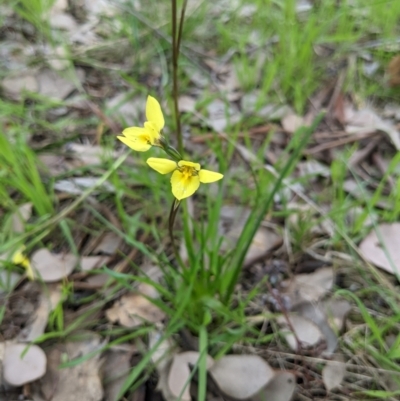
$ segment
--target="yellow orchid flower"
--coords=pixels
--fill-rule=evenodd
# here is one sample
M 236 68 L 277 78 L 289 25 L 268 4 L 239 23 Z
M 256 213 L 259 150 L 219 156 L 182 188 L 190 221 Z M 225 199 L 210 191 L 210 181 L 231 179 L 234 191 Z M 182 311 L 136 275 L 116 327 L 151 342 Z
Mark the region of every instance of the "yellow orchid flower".
M 146 104 L 146 116 L 147 120 L 144 124 L 144 127 L 130 127 L 123 130 L 122 135 L 124 136 L 117 136 L 118 139 L 135 151 L 148 151 L 152 145 L 157 145 L 161 135 L 161 131 L 165 125 L 163 114 L 159 103 L 155 98 L 148 96 Z
M 33 270 L 28 257 L 24 255 L 24 251 L 25 247 L 21 247 L 13 254 L 12 259 L 12 263 L 22 266 L 26 269 L 27 275 L 30 280 L 34 280 L 34 275 Z
M 173 172 L 171 179 L 172 191 L 173 194 L 179 201 L 194 194 L 199 187 L 201 183 L 211 183 L 219 180 L 223 178 L 223 175 L 217 172 L 213 172 L 208 170 L 202 169 L 199 163 L 195 163 L 183 160 L 176 162 L 168 159 L 151 157 L 147 160 L 147 164 L 156 171 L 162 174 L 167 174 Z

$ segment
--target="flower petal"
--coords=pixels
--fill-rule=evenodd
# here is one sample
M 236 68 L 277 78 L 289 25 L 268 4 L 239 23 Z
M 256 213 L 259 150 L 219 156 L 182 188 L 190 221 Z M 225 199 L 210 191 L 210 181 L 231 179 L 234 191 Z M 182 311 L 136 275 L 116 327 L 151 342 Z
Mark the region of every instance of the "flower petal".
M 164 126 L 164 119 L 159 102 L 154 98 L 150 96 L 148 96 L 146 104 L 146 117 L 148 121 L 154 123 L 157 131 L 160 132 Z
M 198 163 L 191 162 L 189 161 L 182 160 L 178 162 L 178 165 L 179 167 L 186 166 L 195 168 L 195 170 L 199 171 L 201 167 L 202 166 Z
M 177 168 L 177 164 L 173 161 L 168 159 L 151 157 L 146 161 L 149 166 L 158 172 L 162 174 L 167 174 L 171 172 Z
M 144 129 L 149 138 L 149 139 L 152 144 L 159 139 L 161 135 L 160 134 L 158 129 L 157 128 L 155 123 L 147 121 L 147 122 L 144 123 Z
M 142 136 L 147 135 L 147 131 L 145 128 L 137 127 L 130 127 L 123 130 L 122 135 L 129 138 L 132 137 L 138 137 Z
M 136 151 L 146 151 L 150 149 L 151 145 L 148 141 L 146 136 L 127 136 L 129 137 L 123 136 L 117 136 L 118 139 L 132 149 Z
M 172 190 L 173 195 L 179 200 L 186 198 L 194 194 L 197 189 L 199 188 L 200 184 L 199 176 L 197 175 L 190 176 L 188 177 L 180 172 L 181 171 L 177 170 L 172 174 L 171 180 Z
M 199 178 L 201 183 L 211 183 L 219 180 L 223 178 L 223 174 L 217 172 L 213 172 L 208 170 L 201 169 L 199 172 Z

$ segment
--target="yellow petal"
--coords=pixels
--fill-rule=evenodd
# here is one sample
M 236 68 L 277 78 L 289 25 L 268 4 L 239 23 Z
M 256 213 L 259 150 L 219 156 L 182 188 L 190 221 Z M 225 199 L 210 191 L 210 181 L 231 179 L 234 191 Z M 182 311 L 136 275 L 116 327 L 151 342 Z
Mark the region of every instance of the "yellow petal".
M 177 164 L 173 161 L 168 159 L 151 157 L 147 160 L 147 164 L 152 168 L 158 172 L 162 174 L 167 174 L 171 172 L 177 168 Z
M 139 127 L 130 127 L 123 130 L 122 135 L 123 135 L 129 138 L 134 137 L 138 137 L 147 135 L 147 131 L 145 128 Z
M 146 117 L 148 121 L 154 123 L 156 128 L 157 132 L 160 132 L 164 126 L 164 119 L 159 102 L 154 98 L 150 96 L 148 96 L 146 104 Z
M 24 247 L 22 247 L 13 254 L 12 258 L 12 262 L 15 264 L 23 266 L 26 270 L 27 274 L 27 276 L 30 280 L 34 280 L 34 276 L 32 268 L 28 257 L 23 254 L 23 251 Z
M 26 261 L 30 262 L 29 261 L 25 255 L 23 253 L 23 248 L 20 248 L 13 254 L 12 259 L 12 263 L 17 264 L 23 265 L 27 262 Z
M 146 134 L 149 138 L 149 140 L 152 144 L 159 139 L 161 135 L 160 134 L 158 129 L 157 128 L 155 123 L 153 122 L 148 121 L 144 123 L 144 129 Z
M 186 166 L 195 168 L 198 172 L 199 171 L 201 167 L 199 163 L 196 163 L 188 161 L 186 161 L 182 160 L 178 162 L 178 165 L 179 167 Z
M 172 174 L 171 180 L 172 190 L 173 195 L 179 200 L 186 198 L 194 194 L 197 189 L 199 188 L 200 184 L 199 176 L 197 175 L 190 176 L 188 177 L 180 172 L 181 171 L 177 170 Z
M 117 136 L 117 138 L 125 144 L 132 149 L 136 151 L 146 151 L 150 149 L 151 145 L 146 138 L 146 136 L 127 136 L 129 137 L 121 136 Z
M 201 183 L 211 183 L 219 180 L 223 178 L 223 175 L 217 172 L 213 172 L 208 170 L 201 169 L 199 172 L 199 178 Z

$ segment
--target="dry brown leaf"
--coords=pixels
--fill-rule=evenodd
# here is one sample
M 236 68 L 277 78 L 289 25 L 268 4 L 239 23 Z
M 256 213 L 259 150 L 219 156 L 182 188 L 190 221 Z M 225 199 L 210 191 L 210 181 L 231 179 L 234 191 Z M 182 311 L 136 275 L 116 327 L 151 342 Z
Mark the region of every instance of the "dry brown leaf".
M 330 326 L 336 333 L 341 331 L 343 328 L 346 315 L 351 310 L 352 306 L 348 301 L 339 299 L 330 299 L 323 302 L 322 308 L 324 309 L 326 315 Z
M 18 386 L 34 381 L 42 377 L 46 371 L 46 356 L 42 349 L 36 345 L 32 345 L 16 343 L 13 344 L 9 343 L 5 345 L 3 364 L 3 372 L 5 381 L 11 385 Z M 27 350 L 23 357 L 20 356 L 27 348 Z
M 115 151 L 110 150 L 98 145 L 73 143 L 69 143 L 64 147 L 67 154 L 73 158 L 75 163 L 73 164 L 80 166 L 97 165 L 101 164 L 104 159 L 110 158 L 114 159 L 118 157 L 119 153 Z
M 200 358 L 200 353 L 192 351 L 188 351 L 183 353 L 177 354 L 173 357 L 171 365 L 169 370 L 168 377 L 168 387 L 172 395 L 178 398 L 182 393 L 181 401 L 191 401 L 190 392 L 190 375 L 191 371 L 190 366 L 195 366 Z M 212 358 L 207 355 L 207 370 L 212 366 L 214 362 Z
M 347 125 L 345 129 L 348 134 L 366 134 L 381 131 L 387 134 L 391 140 L 396 150 L 400 151 L 400 134 L 391 121 L 382 119 L 375 110 L 370 107 L 366 107 L 363 109 L 357 111 L 350 107 L 346 107 L 345 110 L 345 117 Z
M 274 377 L 262 391 L 251 400 L 254 401 L 289 401 L 292 399 L 296 386 L 296 378 L 294 374 L 290 372 L 280 371 L 276 371 Z
M 317 344 L 323 339 L 323 335 L 317 325 L 310 320 L 304 317 L 291 313 L 287 316 L 289 316 L 290 323 L 298 339 L 302 345 L 308 346 L 312 346 Z M 288 344 L 292 350 L 296 351 L 298 350 L 296 338 L 294 334 L 290 331 L 291 329 L 287 321 L 285 316 L 282 315 L 277 318 L 277 322 L 284 330 L 283 334 Z
M 323 308 L 317 303 L 305 302 L 298 306 L 294 309 L 299 315 L 308 319 L 314 323 L 318 327 L 324 338 L 326 342 L 326 348 L 323 353 L 326 356 L 331 356 L 336 349 L 338 340 L 336 335 L 334 331 L 328 323 L 328 319 Z
M 50 312 L 55 308 L 60 301 L 62 296 L 61 284 L 50 284 L 45 287 L 47 288 L 42 287 L 42 291 L 39 299 L 39 303 L 36 308 L 32 317 L 18 335 L 18 341 L 30 342 L 35 340 L 45 332 Z
M 53 254 L 47 249 L 43 248 L 34 253 L 31 258 L 31 262 L 36 278 L 42 279 L 45 282 L 54 282 L 66 277 L 73 271 L 78 262 L 78 258 L 71 254 Z
M 333 361 L 328 361 L 322 371 L 322 376 L 324 384 L 328 392 L 337 387 L 341 384 L 344 378 L 346 370 L 346 365 L 343 361 L 331 360 Z
M 106 315 L 109 320 L 114 323 L 119 322 L 122 326 L 130 328 L 138 326 L 147 321 L 154 323 L 162 321 L 165 316 L 164 312 L 162 311 L 150 301 L 141 294 L 128 294 L 123 296 L 120 300 L 116 301 L 112 307 L 106 311 Z
M 319 176 L 327 178 L 331 176 L 331 172 L 329 167 L 327 165 L 320 162 L 314 159 L 304 161 L 297 164 L 297 167 L 299 171 L 299 176 L 303 177 L 306 176 L 313 176 L 309 178 L 311 178 Z
M 55 72 L 48 69 L 44 69 L 38 74 L 36 78 L 39 86 L 38 91 L 41 95 L 53 98 L 54 99 L 62 100 L 72 92 L 76 87 L 74 83 L 62 77 Z M 79 80 L 83 80 L 85 75 L 84 70 L 80 69 L 76 69 L 76 74 Z
M 211 375 L 221 391 L 227 395 L 236 399 L 243 400 L 251 397 L 255 395 L 273 379 L 275 372 L 264 359 L 256 355 L 226 355 L 214 363 L 209 371 Z
M 293 113 L 294 114 L 287 114 L 281 121 L 283 128 L 286 132 L 291 134 L 295 132 L 296 130 L 305 125 L 305 122 L 303 118 Z
M 86 256 L 81 258 L 80 263 L 82 271 L 89 271 L 91 270 L 100 268 L 105 265 L 110 261 L 110 258 L 106 256 Z
M 113 255 L 119 247 L 120 246 L 122 241 L 121 237 L 116 234 L 113 232 L 108 232 L 103 235 L 101 240 L 93 251 L 92 253 L 96 254 L 100 253 L 109 255 Z
M 163 368 L 157 368 L 158 374 L 158 376 L 157 391 L 161 393 L 163 397 L 163 400 L 168 401 L 177 401 L 177 397 L 172 394 L 169 388 L 168 381 L 170 363 L 166 366 L 161 367 Z
M 64 193 L 79 195 L 89 188 L 96 186 L 100 178 L 96 177 L 72 177 L 68 179 L 64 179 L 56 181 L 54 185 L 54 189 L 61 192 L 66 192 Z M 111 193 L 115 192 L 115 187 L 107 181 L 101 184 L 101 189 L 102 191 Z M 96 194 L 96 191 L 93 191 L 93 194 Z
M 12 228 L 14 233 L 20 233 L 24 232 L 25 226 L 26 221 L 31 217 L 32 211 L 32 206 L 33 206 L 31 202 L 22 205 L 18 207 L 17 211 L 12 215 Z
M 168 370 L 168 367 L 172 353 L 175 348 L 175 345 L 170 337 L 166 338 L 168 339 L 162 341 L 157 347 L 157 349 L 153 352 L 151 357 L 152 361 L 156 367 L 159 372 L 166 370 Z M 164 334 L 163 332 L 155 330 L 149 333 L 149 349 L 153 349 L 157 343 Z
M 294 276 L 293 279 L 283 281 L 281 285 L 283 294 L 289 298 L 290 302 L 290 309 L 304 302 L 315 302 L 322 298 L 327 292 L 331 290 L 334 282 L 334 273 L 333 268 L 329 267 L 321 268 L 310 274 L 299 274 Z
M 18 76 L 14 76 L 5 78 L 2 82 L 2 86 L 6 94 L 11 98 L 15 100 L 21 100 L 21 95 L 24 91 L 33 92 L 37 92 L 39 88 L 39 85 L 37 80 L 33 73 L 26 73 L 24 74 L 19 74 Z
M 75 401 L 79 400 L 92 401 L 102 401 L 104 394 L 101 381 L 100 372 L 101 361 L 100 360 L 100 352 L 95 354 L 92 358 L 87 359 L 75 366 L 61 369 L 59 367 L 62 362 L 84 356 L 103 347 L 100 337 L 94 333 L 87 333 L 85 340 L 74 342 L 68 342 L 65 344 L 57 344 L 47 349 L 46 353 L 48 361 L 48 367 L 45 376 L 33 386 L 33 396 L 35 400 L 68 401 Z
M 376 230 L 372 230 L 360 244 L 360 250 L 365 258 L 370 262 L 392 274 L 399 275 L 400 273 L 400 248 L 399 244 L 400 234 L 400 223 L 385 224 L 380 224 L 377 228 L 379 235 L 377 234 Z
M 219 232 L 224 239 L 221 249 L 226 250 L 230 250 L 234 248 L 240 236 L 251 210 L 241 207 L 227 205 L 222 207 L 221 212 L 221 224 L 219 228 Z M 273 249 L 282 242 L 282 237 L 275 232 L 272 228 L 260 226 L 255 235 L 249 248 L 244 261 L 244 265 L 248 266 L 266 255 Z
M 55 0 L 51 8 L 50 12 L 52 13 L 67 12 L 69 5 L 68 7 L 69 0 Z
M 138 292 L 141 294 L 150 298 L 158 298 L 159 296 L 159 294 L 155 287 L 153 285 L 145 283 L 140 283 L 137 288 Z
M 118 395 L 125 381 L 129 374 L 131 367 L 130 361 L 132 357 L 132 352 L 113 350 L 108 350 L 103 357 L 103 370 L 102 375 L 104 378 L 103 382 L 104 384 L 105 401 L 118 401 Z
M 103 287 L 108 283 L 112 282 L 112 279 L 109 274 L 103 273 L 105 274 L 100 274 L 88 275 L 90 276 L 85 279 L 85 282 L 89 284 L 94 288 L 101 288 Z M 107 290 L 105 290 L 105 293 L 107 293 Z
M 257 261 L 265 255 L 266 255 L 273 249 L 278 245 L 282 243 L 282 237 L 278 235 L 275 231 L 270 228 L 264 227 L 259 227 L 254 237 L 248 250 L 244 261 L 244 265 L 248 266 Z M 234 247 L 240 237 L 243 227 L 237 227 L 228 232 L 224 238 L 227 244 L 229 249 L 235 248 Z
M 64 30 L 72 32 L 77 28 L 77 24 L 73 18 L 69 14 L 65 13 L 52 13 L 51 17 L 49 20 L 51 27 L 57 29 Z

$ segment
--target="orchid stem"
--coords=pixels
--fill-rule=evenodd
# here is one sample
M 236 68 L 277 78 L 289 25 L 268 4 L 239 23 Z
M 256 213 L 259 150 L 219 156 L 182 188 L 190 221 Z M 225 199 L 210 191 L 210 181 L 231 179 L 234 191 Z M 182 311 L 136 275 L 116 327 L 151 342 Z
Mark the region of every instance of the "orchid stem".
M 169 217 L 169 225 L 168 223 L 169 233 L 173 250 L 175 257 L 179 265 L 183 268 L 184 264 L 180 255 L 174 239 L 173 230 L 175 219 L 180 205 L 180 201 L 176 199 L 175 198 L 173 203 L 172 203 L 170 212 Z
M 181 40 L 187 0 L 184 0 L 181 11 L 179 25 L 178 27 L 177 14 L 177 0 L 172 0 L 172 59 L 173 81 L 173 94 L 174 110 L 176 126 L 176 131 L 178 146 L 179 153 L 183 154 L 183 142 L 181 124 L 178 103 L 178 96 L 179 92 L 178 83 L 178 66 L 179 52 Z
M 183 26 L 185 15 L 186 8 L 187 4 L 187 0 L 184 0 L 181 11 L 181 13 L 179 25 L 177 41 L 177 45 L 178 57 L 179 57 L 180 46 L 181 42 L 183 27 Z

